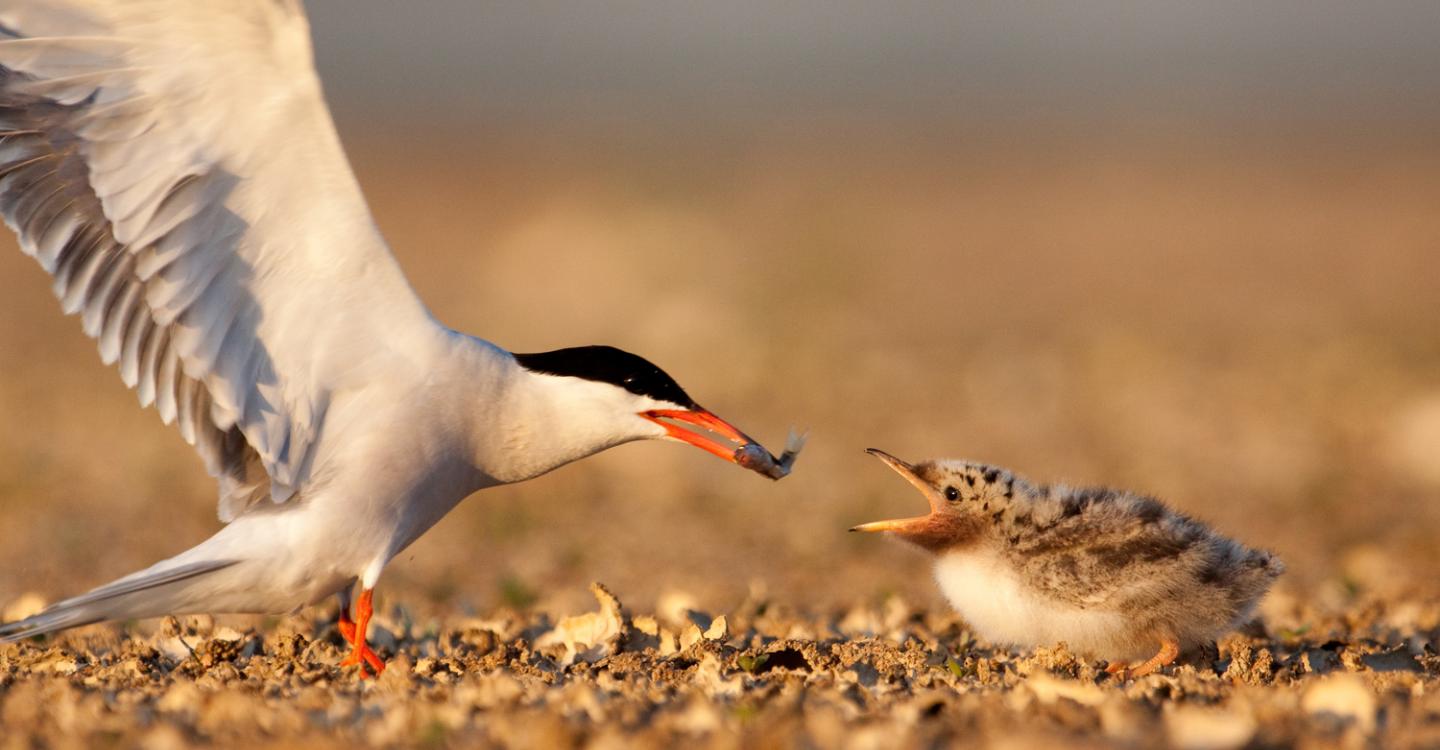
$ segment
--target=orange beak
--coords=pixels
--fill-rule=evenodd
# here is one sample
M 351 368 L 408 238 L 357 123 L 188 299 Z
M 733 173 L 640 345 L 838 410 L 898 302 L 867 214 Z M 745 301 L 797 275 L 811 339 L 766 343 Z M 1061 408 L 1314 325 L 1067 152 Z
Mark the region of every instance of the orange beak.
M 926 497 L 932 512 L 923 516 L 866 523 L 850 528 L 851 532 L 893 532 L 903 536 L 917 536 L 927 532 L 935 526 L 939 510 L 945 506 L 945 500 L 935 489 L 921 479 L 914 471 L 910 464 L 878 449 L 867 449 L 868 453 L 878 458 L 903 477 Z
M 690 444 L 733 463 L 738 462 L 738 449 L 756 442 L 735 427 L 707 410 L 697 406 L 694 410 L 653 410 L 641 413 L 641 416 L 664 427 L 669 438 Z M 669 420 L 697 427 L 705 432 L 693 431 L 664 420 Z M 724 438 L 727 442 L 715 439 L 711 434 L 716 434 Z

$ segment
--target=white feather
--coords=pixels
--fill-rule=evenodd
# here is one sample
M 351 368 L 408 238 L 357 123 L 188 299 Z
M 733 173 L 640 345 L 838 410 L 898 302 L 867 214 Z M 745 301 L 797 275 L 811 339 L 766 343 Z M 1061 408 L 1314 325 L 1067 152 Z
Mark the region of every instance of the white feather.
M 124 382 L 141 385 L 141 403 L 156 402 L 166 423 L 180 416 L 182 434 L 200 450 L 222 450 L 227 442 L 197 433 L 238 427 L 280 484 L 277 500 L 304 488 L 314 436 L 324 435 L 323 412 L 309 407 L 350 386 L 377 339 L 394 359 L 413 355 L 406 347 L 440 330 L 416 298 L 375 227 L 335 133 L 312 65 L 307 23 L 297 2 L 134 0 L 49 0 L 6 4 L 0 11 L 0 26 L 23 37 L 0 42 L 0 65 L 11 71 L 2 94 L 10 102 L 47 99 L 73 108 L 36 110 L 43 137 L 3 136 L 0 166 L 37 158 L 55 174 L 23 169 L 0 188 L 0 207 L 26 250 L 57 276 L 56 289 L 67 312 L 84 311 L 84 329 L 99 340 L 105 361 L 121 360 Z M 150 325 L 166 330 L 167 348 L 152 354 L 138 346 Z M 255 372 L 272 374 L 263 411 L 243 408 L 257 397 Z M 68 208 L 46 203 L 38 190 L 62 192 Z M 70 239 L 80 246 L 69 263 L 56 262 Z M 205 462 L 220 471 L 235 461 L 209 454 Z M 126 284 L 142 284 L 144 310 L 135 310 L 137 292 Z M 194 409 L 200 391 L 214 408 Z M 285 436 L 309 436 L 286 447 Z M 68 139 L 76 148 L 50 150 Z M 345 356 L 316 356 L 316 352 L 346 352 Z
M 1053 646 L 1063 641 L 1076 652 L 1113 659 L 1142 659 L 1152 655 L 1133 643 L 1125 620 L 1118 613 L 1082 609 L 1046 596 L 1023 583 L 1010 564 L 988 547 L 978 546 L 944 553 L 936 558 L 935 577 L 946 598 L 978 635 L 989 642 L 1024 647 Z

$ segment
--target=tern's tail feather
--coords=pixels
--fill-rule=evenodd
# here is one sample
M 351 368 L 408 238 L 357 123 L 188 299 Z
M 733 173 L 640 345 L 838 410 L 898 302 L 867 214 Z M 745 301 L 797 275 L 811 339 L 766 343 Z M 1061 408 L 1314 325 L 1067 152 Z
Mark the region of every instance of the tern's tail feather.
M 62 601 L 33 616 L 16 622 L 0 625 L 0 644 L 107 620 L 141 618 L 174 613 L 179 605 L 188 601 L 193 587 L 201 584 L 204 577 L 233 565 L 237 561 L 223 560 L 207 560 L 177 565 L 160 564 L 118 580 L 77 597 Z

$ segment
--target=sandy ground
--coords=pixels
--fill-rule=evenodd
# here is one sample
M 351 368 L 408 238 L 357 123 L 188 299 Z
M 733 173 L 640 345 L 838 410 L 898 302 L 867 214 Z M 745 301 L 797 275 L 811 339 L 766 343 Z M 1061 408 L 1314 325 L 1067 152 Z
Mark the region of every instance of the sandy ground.
M 277 745 L 671 741 L 682 735 L 717 744 L 779 744 L 807 736 L 818 744 L 1081 740 L 1210 746 L 1437 742 L 1434 645 L 1440 558 L 1440 315 L 1440 145 L 1430 128 L 1404 132 L 1146 128 L 1059 131 L 827 122 L 685 134 L 622 128 L 431 131 L 376 121 L 355 132 L 342 120 L 360 177 L 402 265 L 441 321 L 520 351 L 609 342 L 661 363 L 704 405 L 772 445 L 795 423 L 813 432 L 793 476 L 774 484 L 684 447 L 628 445 L 526 484 L 484 492 L 464 504 L 389 567 L 379 589 L 393 667 L 373 686 L 337 669 L 339 643 L 324 608 L 277 620 L 237 620 L 155 637 L 144 623 L 0 649 L 0 746 L 264 741 Z M 909 459 L 944 456 L 989 460 L 1043 481 L 1115 485 L 1153 494 L 1251 544 L 1275 550 L 1289 566 L 1254 627 L 1165 674 L 1122 687 L 1063 653 L 1011 654 L 971 640 L 937 595 L 922 558 L 900 545 L 844 532 L 851 524 L 918 511 L 916 496 L 862 450 L 873 445 Z M 0 522 L 0 603 L 75 594 L 186 548 L 215 531 L 214 486 L 177 435 L 141 410 L 50 296 L 43 273 L 0 237 Z M 615 641 L 564 667 L 564 646 L 539 646 L 554 621 L 594 608 L 589 582 L 603 580 L 630 608 Z M 670 654 L 638 626 L 644 615 L 682 636 L 686 608 L 727 618 L 724 631 Z
M 1325 616 L 1306 605 L 1270 605 L 1280 618 L 1305 621 L 1294 629 L 1256 623 L 1158 674 L 1124 682 L 1061 646 L 1017 653 L 977 643 L 956 617 L 916 609 L 897 599 L 824 615 L 802 614 L 757 592 L 733 610 L 719 615 L 688 609 L 684 597 L 670 596 L 662 613 L 633 614 L 598 584 L 594 611 L 560 618 L 503 611 L 484 617 L 418 620 L 399 608 L 378 619 L 373 639 L 390 664 L 377 680 L 361 680 L 353 667 L 338 667 L 345 646 L 330 622 L 290 617 L 255 629 L 218 626 L 212 618 L 170 619 L 153 635 L 117 630 L 0 650 L 0 718 L 7 730 L 0 747 L 181 746 L 197 743 L 240 746 L 609 747 L 931 747 L 942 745 L 1049 747 L 1093 744 L 1130 747 L 1431 746 L 1440 741 L 1440 659 L 1434 644 L 1440 607 L 1434 600 L 1356 599 L 1345 613 Z

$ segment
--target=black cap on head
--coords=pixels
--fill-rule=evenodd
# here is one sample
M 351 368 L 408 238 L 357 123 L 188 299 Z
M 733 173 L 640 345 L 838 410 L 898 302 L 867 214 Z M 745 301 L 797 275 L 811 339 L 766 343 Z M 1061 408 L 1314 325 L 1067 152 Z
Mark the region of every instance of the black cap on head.
M 612 384 L 629 392 L 693 409 L 699 407 L 672 378 L 657 366 L 637 355 L 609 346 L 593 345 L 561 349 L 543 353 L 515 354 L 516 360 L 528 370 L 559 376 L 568 376 Z

